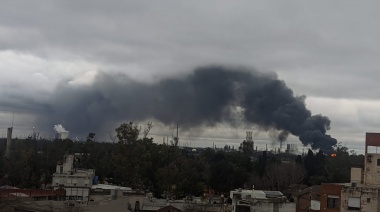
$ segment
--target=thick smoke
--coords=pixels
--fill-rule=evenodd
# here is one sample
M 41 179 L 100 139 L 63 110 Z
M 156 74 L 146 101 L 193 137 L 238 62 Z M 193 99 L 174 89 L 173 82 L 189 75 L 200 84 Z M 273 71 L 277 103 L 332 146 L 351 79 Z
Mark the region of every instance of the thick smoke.
M 185 128 L 206 125 L 211 126 L 216 123 L 234 121 L 239 110 L 245 122 L 256 125 L 264 129 L 275 129 L 282 131 L 281 135 L 282 139 L 286 139 L 288 133 L 298 136 L 304 145 L 310 144 L 314 149 L 320 149 L 326 152 L 331 152 L 337 141 L 325 133 L 330 127 L 330 121 L 327 116 L 317 115 L 312 115 L 305 105 L 305 96 L 294 96 L 293 91 L 287 87 L 284 81 L 280 80 L 273 74 L 265 74 L 252 70 L 241 68 L 228 68 L 220 66 L 211 66 L 197 69 L 186 77 L 179 79 L 165 79 L 153 84 L 148 84 L 134 81 L 122 74 L 114 75 L 104 73 L 98 74 L 94 83 L 89 86 L 75 86 L 65 83 L 59 84 L 56 94 L 52 100 L 54 111 L 51 117 L 55 120 L 64 120 L 70 131 L 84 133 L 101 130 L 108 122 L 115 121 L 156 119 L 165 124 L 173 124 L 178 123 Z

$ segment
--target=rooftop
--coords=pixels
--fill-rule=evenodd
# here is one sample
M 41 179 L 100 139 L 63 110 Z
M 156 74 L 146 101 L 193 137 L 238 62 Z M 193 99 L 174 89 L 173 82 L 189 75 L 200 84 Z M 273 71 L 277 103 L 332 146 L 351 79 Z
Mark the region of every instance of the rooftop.
M 96 184 L 91 187 L 91 189 L 95 189 L 110 190 L 117 190 L 128 191 L 132 191 L 132 188 L 130 187 L 123 187 L 114 185 L 102 184 Z

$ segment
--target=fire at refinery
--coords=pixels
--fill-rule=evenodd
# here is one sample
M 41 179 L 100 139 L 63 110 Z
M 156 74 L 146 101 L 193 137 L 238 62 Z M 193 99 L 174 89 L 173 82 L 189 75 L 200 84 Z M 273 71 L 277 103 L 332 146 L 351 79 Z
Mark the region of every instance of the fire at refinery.
M 164 78 L 152 83 L 146 83 L 134 80 L 123 74 L 115 75 L 103 72 L 97 74 L 93 83 L 84 87 L 78 86 L 73 87 L 68 84 L 59 84 L 50 108 L 55 108 L 53 113 L 49 116 L 52 121 L 59 120 L 65 120 L 65 125 L 71 129 L 70 134 L 76 136 L 89 132 L 95 132 L 101 137 L 101 132 L 106 128 L 114 123 L 125 120 L 143 121 L 151 119 L 156 120 L 162 125 L 171 126 L 179 123 L 183 131 L 206 127 L 213 127 L 222 122 L 236 127 L 241 123 L 261 129 L 265 131 L 276 130 L 279 141 L 283 142 L 287 140 L 288 135 L 293 135 L 299 139 L 304 146 L 310 146 L 315 150 L 319 149 L 328 154 L 335 152 L 333 147 L 338 141 L 327 133 L 330 128 L 331 121 L 328 117 L 318 113 L 314 114 L 306 107 L 304 95 L 297 95 L 286 84 L 284 80 L 278 78 L 276 73 L 264 73 L 250 68 L 222 66 L 214 65 L 196 68 L 187 75 Z M 66 99 L 64 107 L 60 100 Z M 66 117 L 76 117 L 70 119 Z

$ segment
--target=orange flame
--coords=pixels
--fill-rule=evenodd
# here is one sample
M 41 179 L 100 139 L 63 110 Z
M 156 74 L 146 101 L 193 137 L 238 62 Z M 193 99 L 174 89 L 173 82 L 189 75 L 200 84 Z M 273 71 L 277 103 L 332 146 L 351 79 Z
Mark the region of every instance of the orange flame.
M 332 152 L 331 157 L 336 157 L 337 156 L 334 152 L 333 154 Z

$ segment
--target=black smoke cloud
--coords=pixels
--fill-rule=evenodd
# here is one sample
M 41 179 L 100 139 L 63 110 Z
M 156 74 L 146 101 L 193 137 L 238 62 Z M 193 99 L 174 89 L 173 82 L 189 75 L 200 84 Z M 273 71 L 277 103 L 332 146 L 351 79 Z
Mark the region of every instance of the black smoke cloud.
M 330 127 L 330 121 L 327 116 L 317 115 L 312 115 L 305 105 L 305 96 L 295 96 L 290 88 L 274 74 L 266 74 L 249 69 L 218 66 L 209 66 L 196 69 L 188 76 L 177 79 L 164 79 L 152 84 L 137 82 L 122 74 L 110 74 L 102 73 L 98 74 L 93 84 L 88 86 L 74 86 L 67 83 L 61 83 L 57 88 L 52 101 L 53 112 L 50 116 L 52 122 L 57 123 L 64 119 L 64 126 L 74 133 L 84 133 L 101 131 L 105 124 L 114 121 L 155 119 L 167 125 L 178 123 L 184 128 L 190 128 L 200 126 L 211 126 L 217 123 L 224 122 L 233 123 L 239 110 L 244 122 L 256 125 L 264 129 L 276 129 L 283 132 L 279 135 L 293 134 L 299 138 L 305 146 L 309 144 L 315 149 L 320 149 L 326 152 L 331 152 L 337 141 L 325 133 Z M 283 140 L 287 136 L 281 136 Z

